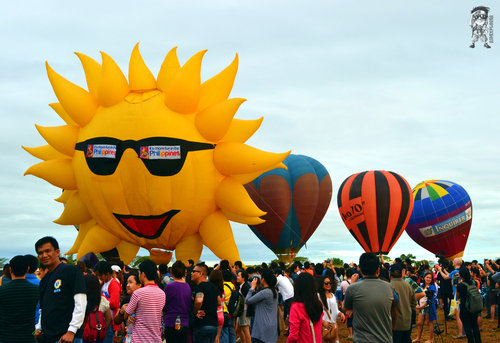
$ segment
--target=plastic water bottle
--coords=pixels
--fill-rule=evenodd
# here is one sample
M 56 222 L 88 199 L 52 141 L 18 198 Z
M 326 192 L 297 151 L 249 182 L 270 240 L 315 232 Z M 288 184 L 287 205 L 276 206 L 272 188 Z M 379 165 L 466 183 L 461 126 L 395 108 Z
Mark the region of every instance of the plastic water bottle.
M 181 328 L 181 320 L 179 315 L 178 315 L 175 321 L 175 324 L 174 329 L 176 330 L 180 330 Z
M 134 325 L 134 323 L 130 323 L 129 325 L 127 322 L 126 328 L 127 326 L 126 343 L 131 343 L 132 336 Z M 133 316 L 131 317 L 135 317 L 135 313 L 131 315 Z

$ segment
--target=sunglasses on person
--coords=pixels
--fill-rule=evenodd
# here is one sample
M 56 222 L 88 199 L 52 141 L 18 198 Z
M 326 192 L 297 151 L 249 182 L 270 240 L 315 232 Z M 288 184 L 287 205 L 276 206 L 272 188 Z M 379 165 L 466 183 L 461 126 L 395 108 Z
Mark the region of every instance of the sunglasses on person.
M 133 149 L 151 174 L 157 176 L 171 176 L 179 173 L 189 152 L 194 151 L 214 149 L 215 144 L 188 141 L 181 139 L 165 137 L 152 137 L 139 140 L 127 140 L 123 141 L 115 138 L 107 137 L 96 137 L 77 143 L 75 149 L 84 152 L 86 161 L 89 168 L 95 175 L 112 175 L 115 171 L 125 150 L 129 149 Z
M 332 282 L 324 282 L 324 285 L 332 285 Z

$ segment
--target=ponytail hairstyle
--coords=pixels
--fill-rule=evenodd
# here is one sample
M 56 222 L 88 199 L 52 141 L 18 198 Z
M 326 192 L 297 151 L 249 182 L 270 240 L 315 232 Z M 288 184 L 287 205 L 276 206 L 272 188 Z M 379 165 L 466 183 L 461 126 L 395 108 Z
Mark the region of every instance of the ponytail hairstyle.
M 277 281 L 276 277 L 270 269 L 263 269 L 262 271 L 261 278 L 265 280 L 268 285 L 268 288 L 271 289 L 271 290 L 273 294 L 273 298 L 277 299 L 277 292 L 275 288 Z

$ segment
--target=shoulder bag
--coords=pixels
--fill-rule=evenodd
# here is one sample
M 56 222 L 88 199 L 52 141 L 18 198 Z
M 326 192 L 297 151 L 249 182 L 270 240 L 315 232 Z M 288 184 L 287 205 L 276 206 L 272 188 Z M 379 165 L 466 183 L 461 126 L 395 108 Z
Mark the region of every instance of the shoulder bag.
M 335 325 L 331 326 L 327 326 L 329 327 L 322 326 L 322 336 L 324 340 L 333 340 L 336 336 L 336 329 Z M 327 310 L 323 304 L 323 308 L 327 315 L 330 321 L 333 322 L 333 319 L 332 321 L 328 308 Z

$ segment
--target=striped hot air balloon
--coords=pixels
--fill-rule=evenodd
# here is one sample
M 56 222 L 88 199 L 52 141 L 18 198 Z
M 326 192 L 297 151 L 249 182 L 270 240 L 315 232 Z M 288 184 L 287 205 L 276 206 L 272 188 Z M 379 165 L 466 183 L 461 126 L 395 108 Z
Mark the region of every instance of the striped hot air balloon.
M 463 254 L 470 231 L 472 220 L 472 207 L 471 200 L 464 188 L 457 184 L 449 181 L 439 180 L 428 180 L 420 183 L 413 188 L 414 206 L 410 220 L 406 229 L 407 233 L 416 243 L 435 254 L 443 255 L 449 259 L 463 256 Z
M 367 171 L 349 176 L 339 188 L 337 201 L 341 217 L 348 229 L 365 251 L 380 254 L 388 254 L 401 235 L 409 220 L 413 206 L 413 199 L 410 186 L 404 178 L 394 172 L 386 171 Z
M 267 222 L 257 225 L 249 225 L 254 234 L 270 249 L 276 254 L 280 261 L 290 263 L 318 227 L 327 211 L 331 200 L 332 192 L 332 182 L 329 174 L 325 167 L 318 161 L 308 156 L 291 154 L 283 162 L 288 169 L 277 168 L 263 174 L 245 187 L 252 199 L 262 210 L 268 213 L 263 217 Z

